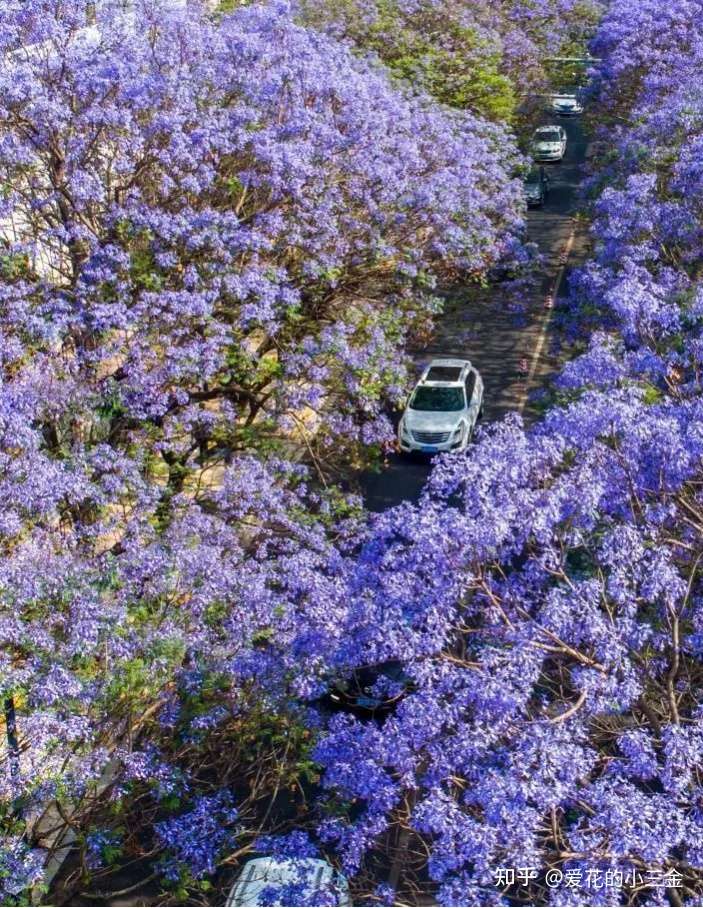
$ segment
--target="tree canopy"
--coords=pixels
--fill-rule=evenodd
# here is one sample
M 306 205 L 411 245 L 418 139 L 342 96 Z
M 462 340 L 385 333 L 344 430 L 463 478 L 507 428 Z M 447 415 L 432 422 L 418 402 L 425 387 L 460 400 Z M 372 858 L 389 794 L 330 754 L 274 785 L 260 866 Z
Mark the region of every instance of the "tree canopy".
M 451 2 L 301 8 L 255 3 L 215 17 L 195 5 L 176 14 L 144 2 L 136 21 L 107 4 L 90 30 L 79 3 L 32 0 L 0 9 L 0 173 L 3 234 L 0 293 L 0 623 L 3 697 L 16 713 L 20 743 L 1 782 L 0 900 L 15 905 L 42 876 L 43 855 L 31 840 L 32 812 L 57 801 L 78 834 L 79 875 L 137 853 L 183 898 L 251 848 L 302 857 L 321 852 L 342 867 L 360 898 L 391 905 L 397 897 L 377 868 L 401 842 L 411 855 L 402 886 L 429 880 L 440 904 L 698 904 L 703 894 L 701 794 L 701 327 L 701 2 L 612 0 L 593 39 L 592 107 L 605 151 L 590 182 L 593 256 L 575 279 L 569 306 L 578 355 L 562 371 L 544 419 L 528 430 L 515 415 L 485 431 L 470 452 L 441 459 L 421 499 L 372 518 L 330 478 L 327 463 L 353 464 L 391 437 L 384 406 L 399 397 L 405 377 L 404 344 L 434 315 L 436 282 L 448 276 L 473 282 L 518 248 L 524 218 L 515 141 L 505 124 L 515 95 L 537 78 L 545 48 L 583 42 L 585 9 L 577 2 L 514 2 L 466 10 Z M 318 703 L 333 680 L 390 660 L 400 662 L 408 682 L 397 708 L 381 723 L 327 712 Z M 463 47 L 474 56 L 466 84 L 454 80 Z M 278 823 L 276 795 L 282 791 L 296 823 Z M 510 867 L 531 871 L 513 882 L 495 872 Z M 433 40 L 445 15 L 447 45 Z

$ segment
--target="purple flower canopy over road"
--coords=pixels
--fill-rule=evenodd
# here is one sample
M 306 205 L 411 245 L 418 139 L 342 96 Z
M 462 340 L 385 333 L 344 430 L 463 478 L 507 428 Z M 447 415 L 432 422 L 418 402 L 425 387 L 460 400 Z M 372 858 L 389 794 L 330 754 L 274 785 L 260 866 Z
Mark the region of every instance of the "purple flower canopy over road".
M 27 812 L 52 798 L 79 808 L 113 757 L 120 763 L 111 797 L 122 805 L 149 803 L 151 843 L 171 854 L 165 877 L 187 883 L 212 873 L 245 830 L 250 810 L 236 772 L 217 789 L 224 742 L 280 741 L 295 749 L 298 771 L 320 773 L 323 795 L 303 819 L 321 847 L 359 880 L 403 825 L 421 845 L 440 903 L 617 904 L 627 892 L 545 889 L 543 871 L 680 870 L 692 903 L 701 898 L 703 717 L 700 706 L 703 405 L 701 401 L 701 161 L 703 48 L 697 35 L 703 3 L 613 0 L 595 39 L 594 105 L 611 151 L 594 180 L 594 257 L 575 282 L 573 306 L 585 343 L 559 379 L 557 403 L 531 432 L 514 417 L 488 431 L 470 453 L 441 460 L 421 501 L 368 520 L 354 501 L 320 485 L 285 456 L 291 433 L 310 427 L 310 454 L 349 462 L 390 435 L 383 406 L 398 397 L 405 378 L 404 343 L 432 317 L 434 282 L 446 276 L 479 279 L 516 245 L 524 214 L 515 168 L 520 159 L 508 130 L 399 87 L 380 66 L 331 36 L 300 25 L 286 5 L 252 5 L 213 19 L 194 5 L 176 17 L 145 3 L 138 31 L 108 6 L 89 34 L 81 4 L 33 0 L 0 9 L 0 205 L 5 242 L 0 259 L 0 621 L 2 694 L 15 700 L 22 743 L 21 776 L 3 775 L 0 796 Z M 334 676 L 387 660 L 400 660 L 413 686 L 384 723 L 320 714 L 313 704 Z M 535 19 L 568 26 L 580 4 L 519 2 L 496 22 L 508 57 L 528 53 Z M 8 903 L 40 875 L 38 854 L 23 850 L 17 813 L 4 824 L 0 897 Z M 528 892 L 498 890 L 494 872 L 501 867 L 537 868 Z M 316 847 L 302 832 L 284 842 L 300 855 Z
M 467 457 L 448 458 L 436 468 L 420 506 L 404 507 L 378 518 L 353 576 L 355 626 L 340 649 L 340 658 L 364 662 L 401 657 L 416 686 L 381 729 L 352 720 L 333 719 L 317 750 L 331 794 L 366 805 L 359 820 L 327 823 L 322 831 L 340 847 L 349 870 L 357 868 L 382 830 L 403 813 L 430 850 L 429 869 L 444 904 L 498 904 L 503 896 L 494 884 L 496 867 L 532 867 L 540 870 L 527 899 L 534 904 L 620 904 L 628 891 L 546 890 L 542 875 L 549 866 L 562 872 L 658 868 L 683 874 L 688 892 L 650 891 L 657 902 L 700 896 L 703 822 L 699 771 L 703 742 L 700 684 L 702 606 L 699 568 L 703 527 L 700 491 L 703 444 L 701 390 L 701 88 L 703 46 L 697 37 L 703 4 L 613 2 L 592 47 L 604 59 L 593 75 L 601 137 L 614 152 L 595 181 L 594 259 L 577 280 L 573 307 L 585 333 L 596 327 L 587 352 L 567 367 L 560 381 L 562 400 L 530 434 L 514 419 L 495 427 Z M 353 638 L 363 646 L 363 657 L 350 654 Z

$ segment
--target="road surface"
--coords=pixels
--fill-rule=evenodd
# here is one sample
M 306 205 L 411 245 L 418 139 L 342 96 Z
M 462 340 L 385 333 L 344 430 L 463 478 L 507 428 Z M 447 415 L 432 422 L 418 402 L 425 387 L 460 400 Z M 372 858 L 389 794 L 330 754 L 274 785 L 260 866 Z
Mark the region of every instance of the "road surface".
M 533 287 L 525 291 L 521 311 L 515 311 L 500 284 L 480 294 L 473 288 L 449 295 L 443 315 L 439 318 L 434 336 L 427 346 L 411 351 L 419 373 L 432 357 L 449 356 L 470 359 L 478 368 L 484 380 L 484 420 L 497 421 L 511 411 L 520 411 L 528 422 L 536 413 L 531 407 L 531 396 L 559 366 L 550 345 L 551 310 L 548 306 L 559 293 L 566 290 L 569 269 L 583 262 L 586 246 L 585 228 L 577 226 L 574 217 L 578 203 L 578 191 L 586 158 L 587 138 L 579 120 L 562 121 L 568 137 L 567 151 L 564 161 L 557 165 L 545 165 L 550 179 L 550 193 L 545 207 L 528 213 L 528 240 L 537 245 L 541 256 Z M 359 479 L 366 507 L 378 513 L 407 500 L 417 500 L 431 470 L 431 459 L 393 454 L 380 472 L 366 472 Z

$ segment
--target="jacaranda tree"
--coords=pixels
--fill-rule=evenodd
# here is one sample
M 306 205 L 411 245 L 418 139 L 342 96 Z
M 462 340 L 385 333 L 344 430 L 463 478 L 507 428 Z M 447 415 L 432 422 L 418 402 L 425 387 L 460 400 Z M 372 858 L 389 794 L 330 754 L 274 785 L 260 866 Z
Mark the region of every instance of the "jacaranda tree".
M 339 579 L 356 509 L 337 494 L 306 489 L 305 472 L 276 456 L 304 451 L 313 464 L 344 460 L 390 436 L 382 405 L 396 396 L 404 376 L 403 343 L 436 309 L 432 285 L 445 272 L 479 278 L 514 244 L 522 213 L 514 146 L 504 130 L 395 88 L 380 68 L 360 61 L 335 41 L 295 24 L 286 5 L 253 5 L 222 19 L 195 3 L 172 14 L 167 4 L 101 4 L 91 26 L 92 3 L 34 0 L 4 4 L 0 12 L 0 218 L 2 241 L 0 299 L 0 628 L 8 746 L 1 790 L 5 833 L 0 868 L 1 897 L 10 902 L 41 876 L 41 859 L 22 844 L 39 812 L 51 804 L 77 828 L 106 784 L 115 799 L 148 796 L 159 810 L 175 810 L 191 788 L 186 772 L 138 741 L 164 733 L 177 751 L 171 720 L 180 695 L 191 736 L 235 716 L 255 741 L 271 709 L 255 690 L 260 674 L 279 698 L 310 691 L 308 650 L 335 619 L 332 602 L 343 597 Z M 84 840 L 83 860 L 116 846 L 113 834 L 97 830 Z M 239 815 L 232 793 L 215 795 L 225 825 Z M 179 835 L 162 815 L 150 832 L 157 843 Z M 225 833 L 203 837 L 217 851 L 231 841 Z M 285 658 L 267 658 L 267 643 L 273 635 Z M 196 822 L 210 810 L 194 804 L 186 815 Z

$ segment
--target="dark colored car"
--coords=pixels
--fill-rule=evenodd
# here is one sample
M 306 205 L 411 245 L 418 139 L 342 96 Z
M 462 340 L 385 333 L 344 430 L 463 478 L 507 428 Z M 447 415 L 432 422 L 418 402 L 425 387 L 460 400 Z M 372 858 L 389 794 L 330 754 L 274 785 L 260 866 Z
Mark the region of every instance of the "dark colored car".
M 544 167 L 541 166 L 532 168 L 525 178 L 524 183 L 525 191 L 525 195 L 528 206 L 540 207 L 544 205 L 548 195 L 550 182 Z
M 323 699 L 327 708 L 354 713 L 362 717 L 383 716 L 391 712 L 412 688 L 412 681 L 404 672 L 401 662 L 389 661 L 384 663 L 359 668 L 344 680 L 333 683 Z

